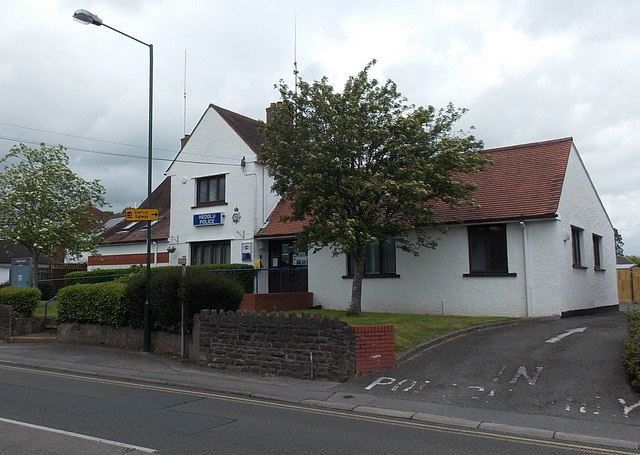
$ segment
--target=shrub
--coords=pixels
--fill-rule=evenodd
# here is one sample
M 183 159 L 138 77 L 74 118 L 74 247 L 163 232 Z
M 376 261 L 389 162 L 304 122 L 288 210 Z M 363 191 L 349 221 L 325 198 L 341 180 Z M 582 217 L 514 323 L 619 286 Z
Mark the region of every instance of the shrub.
M 150 329 L 177 333 L 180 329 L 180 324 L 182 300 L 184 296 L 185 318 L 189 330 L 193 314 L 199 312 L 203 309 L 214 309 L 235 310 L 239 308 L 244 292 L 243 287 L 226 276 L 220 275 L 196 268 L 189 268 L 183 282 L 181 267 L 164 267 L 153 269 L 150 280 Z M 129 323 L 132 327 L 143 328 L 144 303 L 146 298 L 145 291 L 145 277 L 143 273 L 132 278 L 127 285 L 125 296 L 128 305 Z
M 627 337 L 624 346 L 624 365 L 631 378 L 631 383 L 636 389 L 640 390 L 640 313 L 635 312 L 627 314 L 627 320 L 628 324 L 627 331 Z
M 192 320 L 193 314 L 199 313 L 203 309 L 229 310 L 236 311 L 239 309 L 244 293 L 244 289 L 240 283 L 234 281 L 227 276 L 221 274 L 208 272 L 201 270 L 193 270 L 185 276 L 182 288 L 182 296 L 184 297 L 186 312 L 186 317 L 188 321 Z
M 145 268 L 140 266 L 131 266 L 130 268 L 112 269 L 100 269 L 89 271 L 81 271 L 71 272 L 65 275 L 66 285 L 86 284 L 108 282 L 121 279 L 123 277 L 138 273 L 145 270 Z
M 58 322 L 70 322 L 112 325 L 126 325 L 127 319 L 127 307 L 124 297 L 126 287 L 125 283 L 108 282 L 93 284 L 80 284 L 63 288 L 58 293 Z
M 0 304 L 12 306 L 15 311 L 26 317 L 30 316 L 36 308 L 41 298 L 41 291 L 36 288 L 10 287 L 2 287 L 0 290 Z

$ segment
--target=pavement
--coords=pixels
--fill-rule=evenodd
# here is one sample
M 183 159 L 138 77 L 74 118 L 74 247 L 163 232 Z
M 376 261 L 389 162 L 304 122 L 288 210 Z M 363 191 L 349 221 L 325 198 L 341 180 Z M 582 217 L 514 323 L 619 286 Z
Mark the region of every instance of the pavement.
M 48 336 L 30 337 L 29 342 L 0 343 L 0 366 L 22 367 L 111 379 L 237 395 L 350 412 L 404 419 L 436 425 L 457 427 L 530 438 L 543 439 L 629 450 L 640 453 L 640 427 L 634 424 L 603 421 L 593 421 L 549 415 L 516 412 L 427 401 L 376 395 L 359 386 L 362 378 L 342 383 L 320 380 L 313 381 L 226 372 L 197 366 L 179 359 L 158 354 L 98 346 L 63 344 Z

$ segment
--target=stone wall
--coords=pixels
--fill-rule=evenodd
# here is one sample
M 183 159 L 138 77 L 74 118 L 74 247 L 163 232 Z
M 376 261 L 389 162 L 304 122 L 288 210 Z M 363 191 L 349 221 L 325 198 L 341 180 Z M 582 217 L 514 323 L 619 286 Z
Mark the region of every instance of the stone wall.
M 354 329 L 344 322 L 324 317 L 311 317 L 307 314 L 298 317 L 294 314 L 274 313 L 262 314 L 205 310 L 195 317 L 194 338 L 199 339 L 194 354 L 199 365 L 226 370 L 278 375 L 307 379 L 321 378 L 339 381 L 345 381 L 354 375 L 356 352 Z
M 116 327 L 108 325 L 68 323 L 60 323 L 57 330 L 57 341 L 61 343 L 107 345 L 105 346 L 143 350 L 144 330 L 128 327 Z M 150 349 L 155 352 L 179 355 L 181 351 L 181 340 L 179 334 L 152 331 L 150 335 Z M 185 343 L 185 351 L 190 353 L 191 343 L 191 337 L 187 335 Z
M 6 305 L 0 305 L 0 341 L 8 341 L 12 335 L 11 331 L 13 312 L 13 307 Z

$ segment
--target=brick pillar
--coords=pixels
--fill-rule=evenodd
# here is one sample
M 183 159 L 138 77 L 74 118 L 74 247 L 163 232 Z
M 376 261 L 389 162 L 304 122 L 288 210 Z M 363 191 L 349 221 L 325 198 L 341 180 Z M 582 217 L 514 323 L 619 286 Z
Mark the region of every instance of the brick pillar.
M 371 373 L 394 367 L 396 363 L 394 326 L 390 325 L 382 326 L 357 326 L 353 327 L 356 339 L 356 373 Z

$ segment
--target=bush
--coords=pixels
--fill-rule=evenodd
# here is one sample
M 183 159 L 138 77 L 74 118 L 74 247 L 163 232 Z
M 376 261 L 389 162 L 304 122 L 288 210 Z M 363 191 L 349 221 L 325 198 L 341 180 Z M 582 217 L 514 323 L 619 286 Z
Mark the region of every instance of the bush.
M 184 296 L 185 318 L 189 330 L 193 315 L 204 309 L 238 310 L 244 291 L 242 286 L 223 275 L 196 268 L 188 268 L 183 284 L 181 267 L 164 267 L 153 269 L 150 280 L 150 329 L 177 333 L 180 329 L 182 298 Z M 129 323 L 132 327 L 143 328 L 144 304 L 146 298 L 145 289 L 145 275 L 141 274 L 132 278 L 127 285 L 125 296 L 128 305 Z
M 636 389 L 640 390 L 640 313 L 633 312 L 627 314 L 627 320 L 628 324 L 627 331 L 627 337 L 624 346 L 624 365 L 631 378 L 631 383 Z
M 126 303 L 124 297 L 126 287 L 125 283 L 108 282 L 93 284 L 80 284 L 63 288 L 58 293 L 58 322 L 72 322 L 111 325 L 126 325 L 128 319 Z
M 100 269 L 89 271 L 81 271 L 71 272 L 65 275 L 65 283 L 67 286 L 79 284 L 88 284 L 106 282 L 117 280 L 119 281 L 123 277 L 138 273 L 145 270 L 145 267 L 137 266 L 131 266 L 130 268 L 112 269 Z
M 8 287 L 0 287 L 0 304 L 12 306 L 15 311 L 26 317 L 30 317 L 33 312 L 36 308 L 41 298 L 41 292 L 38 288 Z

